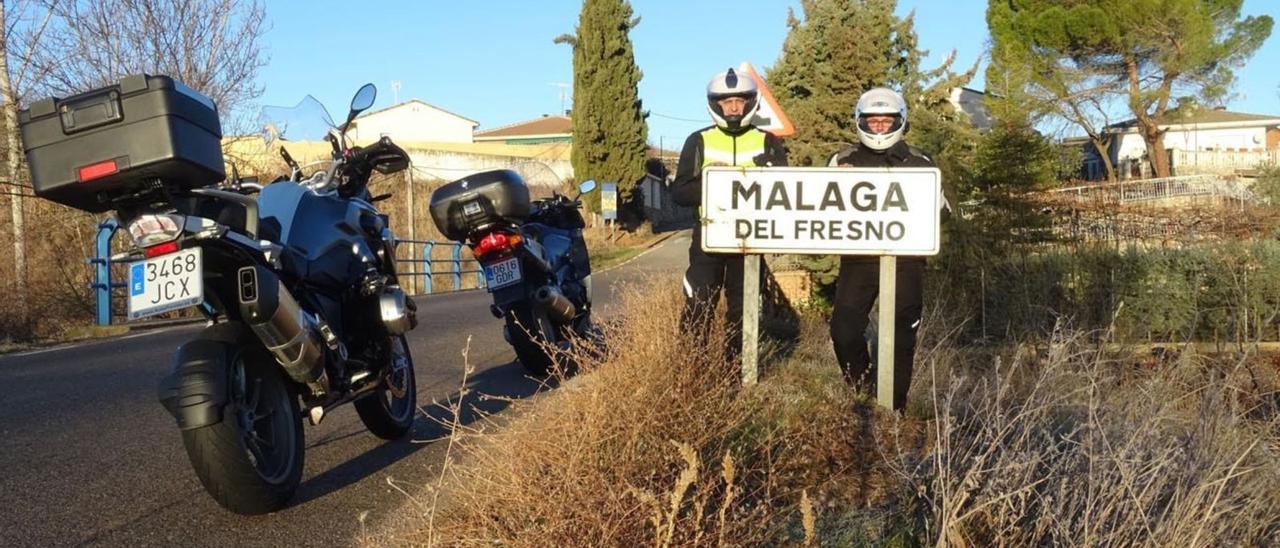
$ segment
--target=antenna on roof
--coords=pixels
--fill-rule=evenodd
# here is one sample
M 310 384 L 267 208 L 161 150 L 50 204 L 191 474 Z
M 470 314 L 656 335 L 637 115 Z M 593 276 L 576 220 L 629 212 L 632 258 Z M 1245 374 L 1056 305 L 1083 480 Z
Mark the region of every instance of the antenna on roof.
M 561 104 L 560 113 L 562 114 L 566 111 L 565 105 L 568 92 L 567 91 L 572 85 L 568 83 L 558 82 L 553 82 L 548 84 L 559 88 L 559 97 Z
M 391 87 L 393 94 L 393 104 L 399 104 L 398 94 L 400 90 L 402 85 L 401 81 L 397 80 L 393 80 L 391 83 Z

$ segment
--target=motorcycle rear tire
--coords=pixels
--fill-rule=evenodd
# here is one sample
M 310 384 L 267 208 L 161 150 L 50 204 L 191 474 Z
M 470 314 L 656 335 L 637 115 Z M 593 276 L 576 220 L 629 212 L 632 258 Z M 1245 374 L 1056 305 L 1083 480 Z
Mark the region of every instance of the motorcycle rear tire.
M 300 484 L 304 461 L 304 433 L 296 395 L 275 361 L 262 348 L 249 348 L 228 344 L 227 349 L 230 394 L 220 422 L 207 426 L 182 432 L 183 442 L 193 469 L 207 491 L 218 504 L 235 513 L 247 515 L 265 514 L 284 508 Z
M 544 311 L 526 302 L 513 306 L 506 315 L 506 325 L 510 343 L 525 371 L 532 376 L 539 377 L 547 375 L 553 364 L 553 360 L 549 352 L 558 341 L 546 341 L 545 332 L 550 331 L 554 333 L 555 329 Z
M 362 422 L 371 433 L 383 439 L 390 440 L 400 439 L 411 431 L 417 411 L 416 402 L 416 379 L 412 357 L 409 351 L 407 340 L 404 335 L 391 338 L 390 342 L 392 350 L 401 350 L 407 363 L 402 371 L 396 371 L 394 362 L 389 364 L 390 376 L 384 381 L 384 386 L 380 387 L 367 396 L 353 403 Z M 398 397 L 386 383 L 395 382 L 402 393 Z

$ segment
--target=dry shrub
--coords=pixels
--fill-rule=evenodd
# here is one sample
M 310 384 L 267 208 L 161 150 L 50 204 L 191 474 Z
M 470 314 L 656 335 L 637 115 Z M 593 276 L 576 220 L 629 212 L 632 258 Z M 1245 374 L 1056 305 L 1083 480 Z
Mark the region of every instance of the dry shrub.
M 100 217 L 75 210 L 44 200 L 29 198 L 24 201 L 28 296 L 30 326 L 21 325 L 15 313 L 18 301 L 14 288 L 16 274 L 11 260 L 6 261 L 0 272 L 0 331 L 0 341 L 57 338 L 69 328 L 91 323 L 93 319 L 92 281 L 93 267 L 85 262 L 93 254 L 97 222 Z M 13 246 L 12 222 L 5 222 L 0 225 L 0 256 L 11 259 Z M 5 221 L 9 221 L 9 203 L 0 204 Z
M 1005 356 L 997 356 L 985 371 L 958 369 L 941 360 L 930 360 L 924 368 L 925 398 L 938 414 L 928 426 L 938 448 L 927 455 L 898 455 L 898 467 L 908 487 L 919 491 L 925 504 L 924 537 L 946 545 L 1252 546 L 1275 542 L 1280 531 L 1280 416 L 1277 412 L 1278 378 L 1273 364 L 1249 356 L 1232 360 L 1173 353 L 1138 359 L 1131 354 L 1107 355 L 1081 337 L 1057 334 L 1043 350 L 1026 345 Z
M 429 488 L 429 496 L 410 496 L 422 521 L 399 527 L 410 532 L 366 538 L 369 544 L 547 546 L 854 545 L 1261 545 L 1276 542 L 1280 521 L 1280 359 L 1210 357 L 1175 351 L 1158 353 L 1100 352 L 1093 337 L 1059 335 L 1036 344 L 987 349 L 956 347 L 935 324 L 923 336 L 912 397 L 906 415 L 884 414 L 840 383 L 824 320 L 806 316 L 794 345 L 767 345 L 761 384 L 744 390 L 736 385 L 736 370 L 723 364 L 720 343 L 701 348 L 676 331 L 680 297 L 673 285 L 658 283 L 625 291 L 623 320 L 605 327 L 609 347 L 602 356 L 581 350 L 582 373 L 542 397 L 516 403 L 503 423 L 457 428 L 448 443 L 463 453 L 446 459 L 440 483 Z
M 447 503 L 431 525 L 392 542 L 459 545 L 496 543 L 509 546 L 763 544 L 797 528 L 796 542 L 804 538 L 803 523 L 813 520 L 813 504 L 801 505 L 802 499 L 847 501 L 850 483 L 832 479 L 857 467 L 849 464 L 855 451 L 842 423 L 820 415 L 843 407 L 811 404 L 807 395 L 778 390 L 739 388 L 737 367 L 724 364 L 721 343 L 700 347 L 677 331 L 680 291 L 670 283 L 625 290 L 623 321 L 602 327 L 609 343 L 603 356 L 580 352 L 581 374 L 534 403 L 517 402 L 516 419 L 484 435 L 454 432 L 465 452 L 450 472 Z M 757 411 L 767 401 L 776 408 L 777 415 Z M 830 398 L 848 403 L 848 393 Z M 823 470 L 819 463 L 838 463 Z

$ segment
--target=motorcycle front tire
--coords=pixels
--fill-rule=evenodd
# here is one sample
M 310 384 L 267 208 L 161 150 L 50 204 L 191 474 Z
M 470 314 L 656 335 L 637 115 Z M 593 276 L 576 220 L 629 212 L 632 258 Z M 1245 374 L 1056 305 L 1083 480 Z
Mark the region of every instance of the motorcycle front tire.
M 353 403 L 362 422 L 371 433 L 383 439 L 392 440 L 400 439 L 411 431 L 417 411 L 416 402 L 416 379 L 412 357 L 409 350 L 407 338 L 403 334 L 391 338 L 388 343 L 389 349 L 387 371 L 382 381 L 383 385 L 367 396 Z

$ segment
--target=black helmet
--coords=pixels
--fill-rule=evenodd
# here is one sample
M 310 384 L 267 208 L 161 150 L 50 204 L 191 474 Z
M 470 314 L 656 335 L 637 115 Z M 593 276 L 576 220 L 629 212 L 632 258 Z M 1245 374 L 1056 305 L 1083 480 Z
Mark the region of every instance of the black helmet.
M 712 77 L 707 89 L 708 110 L 717 126 L 726 129 L 737 129 L 745 125 L 749 125 L 755 114 L 759 104 L 759 91 L 754 79 L 748 76 L 741 76 L 731 68 Z M 746 102 L 742 115 L 734 116 L 726 116 L 719 105 L 719 101 L 733 97 L 742 97 Z

